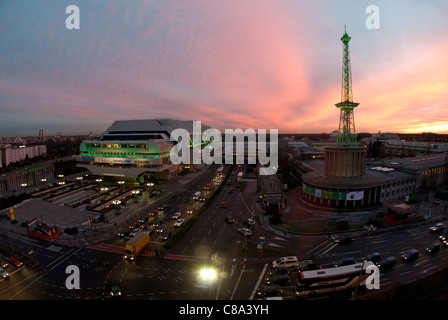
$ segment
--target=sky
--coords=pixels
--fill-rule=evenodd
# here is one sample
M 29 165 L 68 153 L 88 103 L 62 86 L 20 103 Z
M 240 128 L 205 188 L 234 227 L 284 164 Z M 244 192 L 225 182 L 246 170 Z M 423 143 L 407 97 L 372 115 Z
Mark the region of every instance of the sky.
M 45 134 L 101 134 L 116 120 L 166 118 L 198 121 L 217 129 L 278 129 L 280 133 L 328 133 L 338 128 L 340 111 L 334 105 L 341 101 L 342 58 L 344 25 L 351 38 L 350 47 L 354 101 L 360 103 L 354 113 L 357 132 L 425 132 L 448 133 L 448 1 L 389 0 L 181 0 L 96 0 L 0 0 L 0 137 L 38 135 L 39 129 L 44 129 Z M 70 14 L 65 11 L 70 4 L 79 7 L 80 29 L 66 29 L 66 21 Z M 371 4 L 379 9 L 379 29 L 367 28 L 366 21 L 374 14 L 365 10 Z

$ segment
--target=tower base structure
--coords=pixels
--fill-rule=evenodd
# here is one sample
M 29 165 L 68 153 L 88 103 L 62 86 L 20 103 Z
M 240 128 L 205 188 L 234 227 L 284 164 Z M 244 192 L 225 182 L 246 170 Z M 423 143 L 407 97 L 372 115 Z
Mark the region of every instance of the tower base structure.
M 324 175 L 327 177 L 340 177 L 342 178 L 359 177 L 366 175 L 365 174 L 366 149 L 364 147 L 356 146 L 345 147 L 343 146 L 334 146 L 332 147 L 327 147 L 325 150 L 325 166 Z

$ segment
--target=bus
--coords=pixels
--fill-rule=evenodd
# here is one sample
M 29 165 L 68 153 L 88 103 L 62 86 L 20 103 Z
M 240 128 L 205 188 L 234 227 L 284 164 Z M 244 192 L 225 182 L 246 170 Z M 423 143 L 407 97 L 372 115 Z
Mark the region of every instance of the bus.
M 365 279 L 370 275 L 366 273 L 366 269 L 374 263 L 369 261 L 362 263 L 357 263 L 345 266 L 321 269 L 305 271 L 299 271 L 295 290 L 297 296 L 304 296 L 318 294 L 324 294 L 337 291 L 345 290 L 349 288 L 354 287 L 359 284 L 363 285 Z
M 239 183 L 243 181 L 243 172 L 239 172 L 237 176 L 237 182 Z

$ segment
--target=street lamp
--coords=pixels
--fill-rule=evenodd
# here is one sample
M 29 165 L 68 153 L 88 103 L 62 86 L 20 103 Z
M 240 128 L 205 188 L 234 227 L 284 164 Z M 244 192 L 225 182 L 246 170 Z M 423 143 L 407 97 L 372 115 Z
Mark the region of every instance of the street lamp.
M 211 268 L 204 268 L 200 270 L 200 276 L 201 280 L 209 283 L 214 281 L 216 278 L 217 277 L 216 270 L 215 270 Z

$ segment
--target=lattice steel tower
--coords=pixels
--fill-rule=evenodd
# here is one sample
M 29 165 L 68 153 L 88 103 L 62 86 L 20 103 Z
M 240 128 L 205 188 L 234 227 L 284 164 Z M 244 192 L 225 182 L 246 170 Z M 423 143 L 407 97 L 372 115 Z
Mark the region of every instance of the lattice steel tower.
M 337 138 L 337 142 L 341 145 L 348 146 L 356 145 L 356 135 L 354 117 L 354 108 L 360 104 L 353 102 L 352 83 L 350 59 L 349 42 L 351 39 L 345 30 L 341 40 L 343 43 L 343 62 L 342 79 L 341 98 L 341 102 L 337 103 L 336 107 L 340 109 L 340 114 L 339 129 Z

